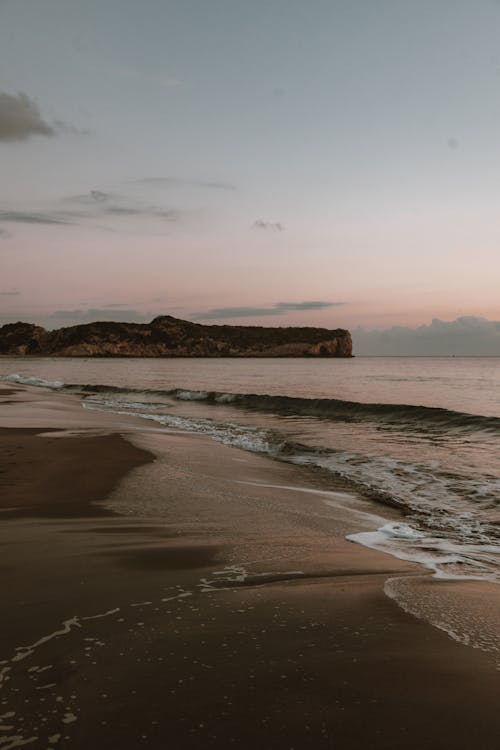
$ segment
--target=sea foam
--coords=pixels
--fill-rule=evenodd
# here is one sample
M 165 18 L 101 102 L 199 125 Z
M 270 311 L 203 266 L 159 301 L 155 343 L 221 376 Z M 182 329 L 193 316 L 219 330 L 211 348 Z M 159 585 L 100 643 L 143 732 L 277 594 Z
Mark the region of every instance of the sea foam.
M 22 384 L 23 385 L 27 385 L 52 389 L 60 389 L 64 387 L 65 383 L 62 381 L 56 380 L 52 381 L 37 377 L 26 376 L 16 373 L 15 373 L 4 376 L 0 376 L 0 381 Z

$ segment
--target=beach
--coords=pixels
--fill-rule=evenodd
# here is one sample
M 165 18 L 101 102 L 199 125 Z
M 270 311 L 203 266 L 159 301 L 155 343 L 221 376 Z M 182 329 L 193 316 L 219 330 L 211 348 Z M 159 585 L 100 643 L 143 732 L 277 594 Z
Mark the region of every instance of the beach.
M 345 540 L 346 535 L 363 531 L 376 506 L 349 495 L 350 487 L 318 470 L 288 464 L 212 441 L 209 436 L 174 432 L 125 415 L 82 410 L 78 397 L 19 385 L 0 386 L 2 623 L 0 639 L 0 748 L 203 748 L 394 748 L 499 748 L 500 724 L 497 706 L 500 673 L 492 654 L 460 643 L 441 630 L 403 610 L 384 590 L 388 581 L 419 587 L 431 602 L 442 586 L 474 614 L 490 608 L 493 624 L 498 611 L 498 587 L 484 582 L 437 581 L 422 567 Z M 384 516 L 399 520 L 397 510 L 384 508 Z

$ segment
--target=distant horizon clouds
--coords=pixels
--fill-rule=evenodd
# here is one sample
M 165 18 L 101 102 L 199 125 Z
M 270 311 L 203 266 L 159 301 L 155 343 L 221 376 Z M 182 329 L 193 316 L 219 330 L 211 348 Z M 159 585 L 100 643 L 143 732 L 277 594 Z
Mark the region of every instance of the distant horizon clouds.
M 486 356 L 493 355 L 500 356 L 500 322 L 474 316 L 462 316 L 451 321 L 445 321 L 435 318 L 430 324 L 418 326 L 414 328 L 398 326 L 383 330 L 367 330 L 360 328 L 351 331 L 355 349 L 359 355 L 398 356 L 425 355 L 430 356 Z

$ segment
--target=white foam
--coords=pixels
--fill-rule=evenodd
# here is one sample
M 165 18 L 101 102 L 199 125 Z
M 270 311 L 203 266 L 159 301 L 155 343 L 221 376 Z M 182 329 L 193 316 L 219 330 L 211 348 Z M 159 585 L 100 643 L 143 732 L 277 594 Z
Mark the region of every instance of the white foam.
M 197 391 L 181 390 L 176 392 L 175 397 L 180 400 L 193 401 L 200 401 L 208 399 L 208 393 L 204 391 Z
M 346 539 L 376 550 L 388 553 L 399 559 L 419 564 L 432 571 L 435 578 L 454 580 L 485 580 L 500 583 L 499 571 L 500 567 L 500 546 L 492 545 L 480 545 L 460 543 L 441 537 L 433 537 L 407 524 L 390 522 L 376 530 L 348 535 Z
M 2 381 L 47 388 L 54 389 L 59 389 L 64 386 L 64 382 L 59 380 L 53 381 L 47 380 L 42 378 L 26 376 L 16 373 L 4 376 L 0 376 L 0 380 Z
M 167 602 L 175 600 L 182 599 L 187 597 L 192 596 L 192 592 L 188 591 L 186 591 L 179 594 L 170 597 L 162 598 L 161 601 L 163 602 Z
M 500 478 L 488 475 L 477 475 L 472 472 L 448 473 L 437 462 L 413 463 L 385 456 L 365 456 L 343 451 L 334 451 L 324 454 L 298 454 L 288 458 L 294 464 L 319 466 L 355 482 L 366 489 L 403 507 L 426 519 L 426 524 L 439 531 L 465 541 L 488 544 L 495 538 L 496 532 L 489 522 L 486 514 L 477 513 L 489 503 L 496 508 L 500 494 Z
M 423 539 L 424 534 L 416 529 L 405 523 L 387 523 L 378 531 L 390 538 L 413 541 Z
M 261 453 L 273 453 L 279 451 L 279 446 L 274 446 L 269 432 L 261 429 L 230 423 L 219 424 L 209 419 L 195 419 L 170 415 L 160 415 L 131 411 L 125 411 L 115 408 L 115 403 L 110 410 L 116 414 L 136 417 L 156 422 L 166 427 L 185 432 L 206 435 L 218 442 L 252 452 Z M 87 399 L 81 404 L 85 409 L 101 411 L 108 411 L 106 407 L 112 404 L 109 402 Z
M 212 571 L 211 575 L 213 579 L 203 577 L 198 585 L 202 594 L 234 588 L 236 585 L 245 583 L 249 580 L 252 585 L 259 585 L 258 579 L 262 579 L 267 582 L 265 579 L 276 581 L 285 580 L 288 578 L 296 578 L 304 576 L 304 571 L 300 570 L 278 571 L 266 571 L 250 572 L 244 565 L 230 565 L 219 571 Z
M 46 636 L 44 636 L 34 643 L 28 646 L 20 646 L 15 649 L 17 653 L 11 660 L 13 662 L 18 662 L 33 654 L 36 648 L 61 635 L 65 635 L 71 632 L 73 627 L 81 627 L 78 616 L 75 616 L 63 622 L 63 627 Z
M 220 393 L 215 396 L 215 399 L 216 403 L 225 404 L 232 403 L 236 401 L 237 400 L 237 396 L 236 394 L 226 393 Z
M 82 616 L 80 619 L 83 621 L 90 620 L 99 619 L 113 615 L 120 612 L 120 607 L 116 607 L 102 613 L 98 613 L 94 615 L 86 616 Z

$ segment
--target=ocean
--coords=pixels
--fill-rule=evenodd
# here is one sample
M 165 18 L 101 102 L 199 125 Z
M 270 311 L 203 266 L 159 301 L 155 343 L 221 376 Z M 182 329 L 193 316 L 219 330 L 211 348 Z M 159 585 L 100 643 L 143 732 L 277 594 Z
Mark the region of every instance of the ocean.
M 376 504 L 373 529 L 349 536 L 350 540 L 426 566 L 437 578 L 500 581 L 500 358 L 357 357 L 352 359 L 128 359 L 0 358 L 0 380 L 78 393 L 85 409 L 135 415 L 159 429 L 204 434 L 223 443 L 302 466 L 316 467 Z M 384 519 L 386 507 L 399 508 L 404 517 L 394 522 L 393 514 Z

